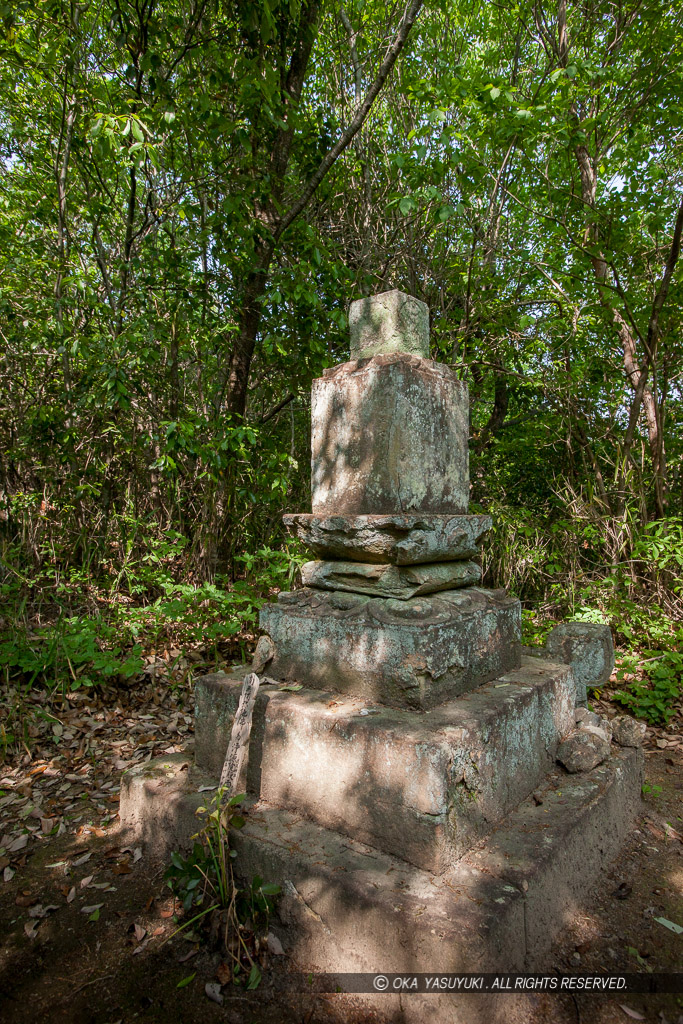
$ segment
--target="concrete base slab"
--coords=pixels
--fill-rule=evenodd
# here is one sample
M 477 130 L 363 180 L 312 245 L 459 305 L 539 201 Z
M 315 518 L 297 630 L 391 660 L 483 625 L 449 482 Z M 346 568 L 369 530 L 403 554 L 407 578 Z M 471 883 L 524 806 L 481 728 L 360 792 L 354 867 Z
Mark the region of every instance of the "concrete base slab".
M 574 727 L 573 682 L 569 668 L 525 657 L 522 667 L 427 713 L 382 707 L 367 709 L 365 702 L 310 690 L 285 692 L 263 685 L 256 701 L 248 768 L 242 785 L 250 796 L 285 809 L 296 810 L 317 823 L 438 874 L 450 867 L 539 785 L 553 767 L 559 739 Z M 243 670 L 233 678 L 219 673 L 196 681 L 196 756 L 199 767 L 219 776 L 240 694 Z
M 277 932 L 286 950 L 308 970 L 344 972 L 470 972 L 543 968 L 543 955 L 588 886 L 616 855 L 638 809 L 642 769 L 642 753 L 632 748 L 615 751 L 608 763 L 582 777 L 550 776 L 541 805 L 531 799 L 520 806 L 490 837 L 443 876 L 437 877 L 286 811 L 261 803 L 250 808 L 246 827 L 234 836 L 238 870 L 248 879 L 255 873 L 282 886 Z M 130 770 L 124 775 L 121 796 L 121 823 L 133 840 L 146 842 L 148 856 L 164 859 L 196 830 L 197 788 L 208 779 L 178 754 Z
M 296 681 L 310 687 L 335 693 L 356 695 L 393 707 L 432 708 L 520 666 L 521 603 L 502 592 L 469 587 L 424 597 L 401 600 L 346 593 L 327 592 L 308 588 L 278 595 L 278 601 L 262 607 L 259 622 L 274 644 L 274 654 L 265 671 L 279 681 Z

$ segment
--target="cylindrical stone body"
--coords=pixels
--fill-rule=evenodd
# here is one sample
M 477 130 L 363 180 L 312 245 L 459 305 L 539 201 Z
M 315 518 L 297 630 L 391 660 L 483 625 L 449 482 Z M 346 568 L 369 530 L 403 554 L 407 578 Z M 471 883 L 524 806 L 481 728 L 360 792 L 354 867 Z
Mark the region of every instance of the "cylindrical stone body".
M 447 366 L 407 354 L 380 355 L 334 367 L 312 383 L 312 512 L 328 514 L 465 513 L 468 505 L 469 489 L 468 443 L 469 421 L 467 388 Z

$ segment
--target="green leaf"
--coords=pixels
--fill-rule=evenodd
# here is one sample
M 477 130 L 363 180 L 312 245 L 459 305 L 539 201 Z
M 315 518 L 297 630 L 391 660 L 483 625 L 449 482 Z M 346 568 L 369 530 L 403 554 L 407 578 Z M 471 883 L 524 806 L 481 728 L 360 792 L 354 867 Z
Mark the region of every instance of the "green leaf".
M 253 964 L 249 976 L 246 988 L 249 990 L 254 990 L 258 987 L 262 979 L 262 973 L 257 964 Z
M 192 982 L 196 976 L 196 972 L 193 972 L 192 974 L 186 977 L 177 983 L 176 988 L 179 989 L 184 988 Z
M 663 917 L 658 917 L 653 919 L 671 931 L 678 935 L 683 934 L 683 927 Z

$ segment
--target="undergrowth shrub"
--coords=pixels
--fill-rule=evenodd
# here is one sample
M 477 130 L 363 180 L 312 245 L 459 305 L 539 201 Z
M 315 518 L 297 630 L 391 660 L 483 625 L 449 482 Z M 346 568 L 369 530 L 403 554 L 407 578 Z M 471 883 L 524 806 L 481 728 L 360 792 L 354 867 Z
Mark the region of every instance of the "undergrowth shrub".
M 260 953 L 265 950 L 270 916 L 274 908 L 274 898 L 281 892 L 278 884 L 264 882 L 259 876 L 254 876 L 248 885 L 237 884 L 233 867 L 237 854 L 231 843 L 231 835 L 246 824 L 240 808 L 246 797 L 242 794 L 225 800 L 225 790 L 219 788 L 209 806 L 198 808 L 197 813 L 204 817 L 204 825 L 194 837 L 193 849 L 184 856 L 175 850 L 171 855 L 171 862 L 163 876 L 182 908 L 183 920 L 176 932 L 192 928 L 195 936 L 221 948 L 230 957 L 233 982 L 255 989 L 261 981 Z
M 617 533 L 613 522 L 603 532 L 595 516 L 556 517 L 554 521 L 535 513 L 498 504 L 487 509 L 494 518 L 491 544 L 484 544 L 484 566 L 489 584 L 506 586 L 523 599 L 523 643 L 542 647 L 551 628 L 560 620 L 588 621 L 609 624 L 615 637 L 618 687 L 608 692 L 611 698 L 635 715 L 657 725 L 666 725 L 683 705 L 683 521 L 678 516 L 638 526 L 626 515 L 620 558 L 608 562 Z
M 104 566 L 97 576 L 84 567 L 64 566 L 46 553 L 40 568 L 24 566 L 18 546 L 7 546 L 0 568 L 0 596 L 3 611 L 0 620 L 0 673 L 6 687 L 17 684 L 26 691 L 37 685 L 64 691 L 131 679 L 144 669 L 143 655 L 170 647 L 183 649 L 200 646 L 217 663 L 227 655 L 245 660 L 257 627 L 259 609 L 270 594 L 290 586 L 302 558 L 294 546 L 290 551 L 266 548 L 238 557 L 245 576 L 232 581 L 221 575 L 212 582 L 185 582 L 182 561 L 185 542 L 175 531 L 168 531 L 138 558 L 129 557 L 121 567 Z

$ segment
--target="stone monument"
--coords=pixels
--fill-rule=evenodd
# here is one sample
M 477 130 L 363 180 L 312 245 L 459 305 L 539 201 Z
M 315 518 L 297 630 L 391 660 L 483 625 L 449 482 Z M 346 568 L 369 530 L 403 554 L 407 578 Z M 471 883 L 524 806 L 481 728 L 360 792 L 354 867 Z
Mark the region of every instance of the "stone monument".
M 260 677 L 247 766 L 240 785 L 251 801 L 247 825 L 235 838 L 240 869 L 282 884 L 278 921 L 273 926 L 286 951 L 307 971 L 407 973 L 543 969 L 548 945 L 587 885 L 616 854 L 639 804 L 642 759 L 637 728 L 614 728 L 578 705 L 596 673 L 609 674 L 610 647 L 604 632 L 563 628 L 540 658 L 520 646 L 520 604 L 514 597 L 480 587 L 479 549 L 492 523 L 488 516 L 468 515 L 468 390 L 449 368 L 428 359 L 428 307 L 396 290 L 354 302 L 350 308 L 351 361 L 329 369 L 312 387 L 312 513 L 286 514 L 285 521 L 316 557 L 302 568 L 303 587 L 264 607 L 253 669 Z M 196 746 L 194 759 L 175 754 L 125 774 L 121 807 L 122 825 L 162 858 L 196 832 L 197 791 L 218 780 L 239 700 L 244 669 L 204 677 L 196 683 Z M 452 1022 L 505 1019 L 510 1003 L 498 1010 L 483 996 L 446 996 L 376 997 L 403 1022 L 422 1021 L 427 1013 Z
M 480 588 L 479 545 L 492 524 L 489 516 L 467 514 L 469 494 L 469 405 L 466 387 L 447 366 L 429 360 L 429 313 L 425 304 L 396 290 L 352 303 L 350 313 L 352 361 L 327 370 L 312 388 L 312 514 L 285 515 L 284 521 L 319 558 L 302 566 L 303 590 L 281 595 L 277 604 L 264 607 L 260 624 L 273 643 L 263 642 L 259 656 L 270 676 L 281 681 L 305 680 L 308 686 L 362 696 L 393 707 L 431 708 L 521 665 L 520 604 L 515 598 Z

